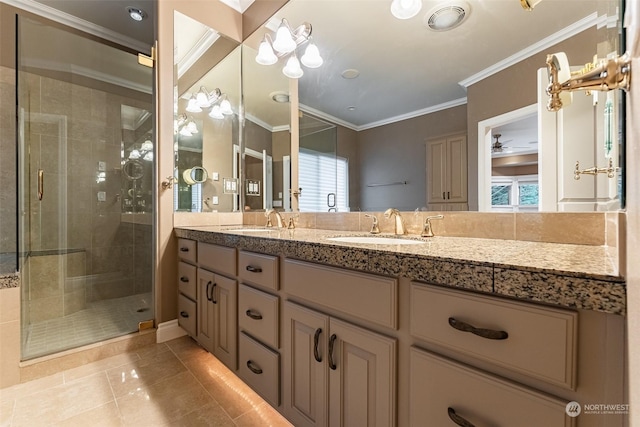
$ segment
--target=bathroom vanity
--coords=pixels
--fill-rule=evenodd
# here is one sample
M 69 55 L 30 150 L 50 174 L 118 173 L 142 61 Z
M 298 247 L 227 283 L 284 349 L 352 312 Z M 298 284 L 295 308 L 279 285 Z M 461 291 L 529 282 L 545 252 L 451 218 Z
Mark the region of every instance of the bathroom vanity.
M 412 245 L 338 242 L 327 238 L 363 234 L 313 229 L 243 229 L 239 227 L 177 227 L 178 253 L 179 322 L 185 331 L 224 363 L 297 426 L 358 425 L 419 426 L 431 425 L 624 426 L 624 340 L 625 283 L 613 272 L 607 247 L 464 238 L 436 237 Z M 592 409 L 605 404 L 622 406 L 614 414 Z M 575 417 L 575 403 L 581 404 L 582 413 Z

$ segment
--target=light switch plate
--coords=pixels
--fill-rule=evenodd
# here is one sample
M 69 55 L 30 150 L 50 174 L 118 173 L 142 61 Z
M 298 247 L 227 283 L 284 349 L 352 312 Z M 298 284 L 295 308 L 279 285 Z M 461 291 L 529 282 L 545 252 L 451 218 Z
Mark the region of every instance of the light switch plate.
M 98 201 L 103 202 L 107 201 L 106 200 L 106 192 L 102 191 L 100 191 L 97 193 L 97 197 Z
M 215 181 L 219 181 L 219 173 L 217 172 L 213 172 L 212 175 L 212 180 Z
M 212 200 L 213 205 L 218 205 L 219 203 L 219 198 L 218 196 L 214 196 L 213 195 Z

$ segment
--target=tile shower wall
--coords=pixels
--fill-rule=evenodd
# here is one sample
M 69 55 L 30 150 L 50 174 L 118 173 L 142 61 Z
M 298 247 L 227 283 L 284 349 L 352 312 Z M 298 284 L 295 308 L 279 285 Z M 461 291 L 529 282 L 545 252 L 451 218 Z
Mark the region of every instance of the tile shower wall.
M 28 236 L 32 256 L 30 260 L 29 309 L 33 322 L 69 314 L 83 308 L 86 302 L 121 297 L 151 291 L 151 226 L 123 222 L 121 208 L 121 153 L 124 136 L 121 124 L 121 105 L 127 105 L 151 111 L 151 96 L 145 101 L 92 88 L 26 72 L 21 78 L 21 101 L 30 112 L 25 124 L 25 137 L 29 146 L 30 164 L 30 199 L 29 220 L 31 224 Z M 45 171 L 45 194 L 42 201 L 37 200 L 37 171 L 40 167 Z M 66 127 L 66 147 L 60 135 L 61 127 Z M 104 176 L 100 176 L 99 161 L 106 164 Z M 104 202 L 98 199 L 98 192 L 104 192 L 106 196 Z M 59 303 L 61 308 L 50 308 Z
M 16 217 L 16 158 L 15 135 L 15 70 L 6 67 L 0 66 L 0 116 L 0 241 L 0 274 L 14 272 L 16 267 L 17 234 Z

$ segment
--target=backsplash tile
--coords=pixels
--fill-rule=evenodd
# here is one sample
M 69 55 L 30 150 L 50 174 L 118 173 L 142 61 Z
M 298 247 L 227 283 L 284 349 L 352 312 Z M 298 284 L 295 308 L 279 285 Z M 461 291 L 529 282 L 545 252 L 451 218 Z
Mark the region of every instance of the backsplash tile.
M 540 242 L 581 244 L 586 245 L 605 245 L 605 213 L 596 213 L 583 212 L 579 213 L 516 213 L 515 232 L 515 240 L 522 240 Z

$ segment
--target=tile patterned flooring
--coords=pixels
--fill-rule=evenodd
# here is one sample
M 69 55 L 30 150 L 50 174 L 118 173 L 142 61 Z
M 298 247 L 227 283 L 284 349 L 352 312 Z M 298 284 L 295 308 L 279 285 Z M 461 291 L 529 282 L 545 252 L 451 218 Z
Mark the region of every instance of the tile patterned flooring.
M 167 426 L 292 427 L 286 420 L 220 362 L 189 337 L 184 337 L 160 344 L 154 344 L 42 378 L 0 390 L 0 427 L 38 426 L 128 426 L 145 427 Z
M 26 330 L 23 354 L 29 359 L 55 353 L 66 350 L 124 335 L 137 331 L 139 322 L 153 318 L 153 313 L 149 309 L 152 299 L 151 293 L 143 293 L 120 298 L 107 299 L 89 303 L 87 308 L 66 316 L 30 324 Z M 140 309 L 147 309 L 139 313 Z

